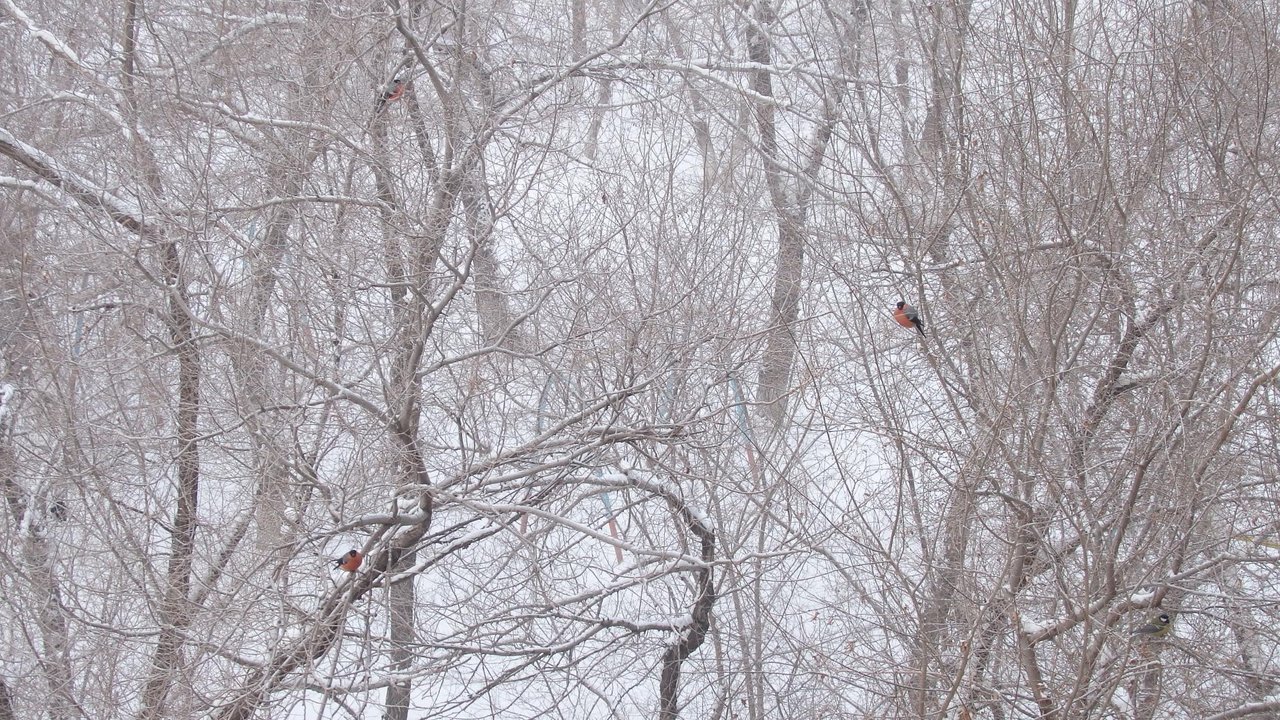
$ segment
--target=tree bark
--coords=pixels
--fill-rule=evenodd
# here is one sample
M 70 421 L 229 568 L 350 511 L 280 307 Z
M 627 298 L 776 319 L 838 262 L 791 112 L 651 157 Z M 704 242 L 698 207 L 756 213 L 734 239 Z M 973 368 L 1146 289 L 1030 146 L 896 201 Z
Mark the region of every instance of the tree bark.
M 713 570 L 716 554 L 714 530 L 703 515 L 692 508 L 674 492 L 647 482 L 632 480 L 638 487 L 662 497 L 691 534 L 697 539 L 702 567 L 695 572 L 695 594 L 690 613 L 690 622 L 678 639 L 668 646 L 662 656 L 659 686 L 659 720 L 676 720 L 679 716 L 680 681 L 683 664 L 705 641 L 710 626 L 711 614 L 716 598 Z

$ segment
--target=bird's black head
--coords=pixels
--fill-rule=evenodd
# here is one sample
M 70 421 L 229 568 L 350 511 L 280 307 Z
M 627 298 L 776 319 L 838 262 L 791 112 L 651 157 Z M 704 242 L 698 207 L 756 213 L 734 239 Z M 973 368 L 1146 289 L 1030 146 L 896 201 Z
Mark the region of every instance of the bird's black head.
M 1170 621 L 1170 617 L 1168 613 L 1162 613 L 1156 618 L 1160 624 L 1168 624 Z
M 897 309 L 901 309 L 906 305 L 905 301 L 898 301 L 896 305 Z

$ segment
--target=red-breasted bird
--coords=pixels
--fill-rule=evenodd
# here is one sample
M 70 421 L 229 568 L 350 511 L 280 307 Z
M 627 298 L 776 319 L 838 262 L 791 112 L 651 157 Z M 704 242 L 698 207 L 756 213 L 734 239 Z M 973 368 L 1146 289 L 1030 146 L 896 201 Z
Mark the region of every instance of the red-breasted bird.
M 915 328 L 923 337 L 925 334 L 924 324 L 917 310 L 912 306 L 903 301 L 899 301 L 896 305 L 893 315 L 896 322 L 907 328 Z
M 398 99 L 402 96 L 406 88 L 406 82 L 404 78 L 400 77 L 396 77 L 385 85 L 381 93 L 378 103 L 378 109 L 381 110 L 385 105 Z
M 338 568 L 347 572 L 356 572 L 360 566 L 363 560 L 363 556 L 357 549 L 352 549 L 334 561 Z

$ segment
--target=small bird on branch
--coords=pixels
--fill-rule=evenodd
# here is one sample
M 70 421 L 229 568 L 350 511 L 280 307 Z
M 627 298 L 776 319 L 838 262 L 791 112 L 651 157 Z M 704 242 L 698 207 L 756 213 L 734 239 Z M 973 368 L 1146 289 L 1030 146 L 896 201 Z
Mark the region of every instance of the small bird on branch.
M 340 557 L 335 560 L 335 565 L 340 569 L 347 572 L 352 573 L 356 572 L 361 565 L 364 556 L 356 549 L 352 549 Z
M 914 328 L 919 332 L 921 336 L 925 336 L 925 331 L 924 324 L 917 310 L 912 306 L 903 301 L 899 301 L 896 305 L 893 315 L 896 322 L 906 328 Z

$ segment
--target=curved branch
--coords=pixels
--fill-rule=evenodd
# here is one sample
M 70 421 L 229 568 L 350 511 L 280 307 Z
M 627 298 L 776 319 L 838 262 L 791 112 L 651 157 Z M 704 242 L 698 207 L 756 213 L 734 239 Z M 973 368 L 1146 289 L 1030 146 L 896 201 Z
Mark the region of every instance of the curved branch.
M 679 713 L 679 683 L 683 662 L 704 643 L 710 624 L 710 614 L 716 599 L 713 572 L 715 557 L 715 542 L 714 531 L 705 515 L 688 505 L 683 499 L 667 488 L 635 477 L 628 473 L 628 478 L 634 486 L 662 497 L 698 539 L 703 566 L 696 571 L 696 591 L 691 613 L 691 622 L 676 641 L 669 645 L 662 656 L 659 690 L 659 720 L 675 720 Z
M 1247 704 L 1206 717 L 1206 720 L 1231 720 L 1256 715 L 1266 715 L 1271 716 L 1280 710 L 1280 700 L 1274 700 Z
M 270 694 L 283 685 L 290 675 L 310 661 L 320 658 L 332 648 L 344 624 L 348 610 L 378 584 L 404 553 L 415 546 L 428 530 L 432 516 L 432 503 L 429 493 L 420 494 L 420 508 L 423 512 L 422 521 L 393 537 L 383 550 L 373 557 L 369 571 L 358 576 L 352 583 L 335 588 L 323 601 L 311 629 L 287 647 L 274 651 L 268 660 L 245 676 L 235 697 L 212 716 L 218 720 L 251 720 Z M 369 541 L 376 544 L 385 532 L 386 527 Z
M 141 209 L 99 187 L 95 183 L 64 167 L 52 157 L 21 141 L 4 129 L 0 127 L 0 154 L 10 158 L 85 205 L 105 211 L 112 220 L 127 229 L 143 236 L 148 236 L 156 232 L 155 228 L 143 221 Z
M 72 48 L 51 32 L 39 26 L 19 7 L 10 0 L 3 0 L 3 5 L 9 15 L 17 21 L 29 33 L 49 50 L 54 55 L 81 70 L 88 70 L 78 55 Z

